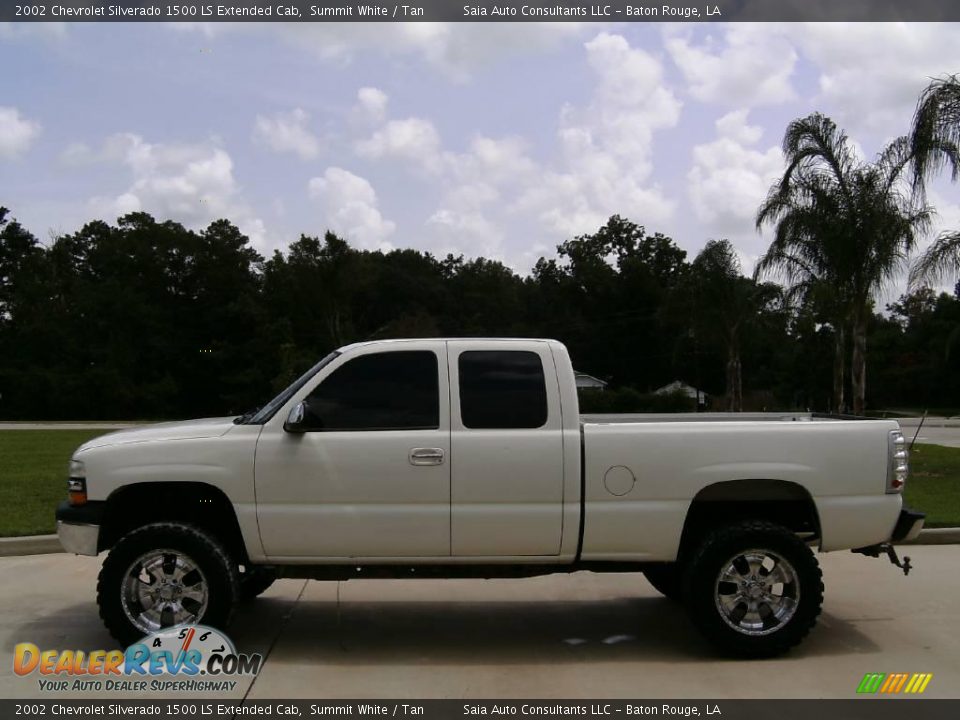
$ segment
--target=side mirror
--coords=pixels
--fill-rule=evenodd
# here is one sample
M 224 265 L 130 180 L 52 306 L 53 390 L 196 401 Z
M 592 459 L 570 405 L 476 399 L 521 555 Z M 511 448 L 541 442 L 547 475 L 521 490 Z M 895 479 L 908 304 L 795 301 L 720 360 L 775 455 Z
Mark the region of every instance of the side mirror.
M 300 402 L 291 409 L 283 426 L 284 431 L 291 433 L 303 433 L 307 429 L 304 420 L 306 416 L 306 408 L 304 403 Z

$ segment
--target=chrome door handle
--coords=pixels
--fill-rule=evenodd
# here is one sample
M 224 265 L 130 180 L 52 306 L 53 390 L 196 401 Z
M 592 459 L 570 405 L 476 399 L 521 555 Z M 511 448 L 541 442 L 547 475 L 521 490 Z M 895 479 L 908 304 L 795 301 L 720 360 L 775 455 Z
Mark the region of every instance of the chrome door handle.
M 409 463 L 416 466 L 437 465 L 442 464 L 444 459 L 444 450 L 440 448 L 414 448 L 410 450 L 409 457 Z

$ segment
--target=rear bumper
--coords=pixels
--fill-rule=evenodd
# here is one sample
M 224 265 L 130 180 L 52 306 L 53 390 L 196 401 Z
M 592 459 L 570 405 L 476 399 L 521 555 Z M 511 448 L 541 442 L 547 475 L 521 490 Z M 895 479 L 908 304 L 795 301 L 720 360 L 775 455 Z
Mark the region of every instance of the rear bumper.
M 97 556 L 99 549 L 99 532 L 105 504 L 100 502 L 90 502 L 81 506 L 72 506 L 64 500 L 56 509 L 57 534 L 61 544 L 66 552 L 82 555 Z
M 896 542 L 903 542 L 915 539 L 919 534 L 923 527 L 925 519 L 925 514 L 905 507 L 901 510 L 892 534 L 891 541 Z

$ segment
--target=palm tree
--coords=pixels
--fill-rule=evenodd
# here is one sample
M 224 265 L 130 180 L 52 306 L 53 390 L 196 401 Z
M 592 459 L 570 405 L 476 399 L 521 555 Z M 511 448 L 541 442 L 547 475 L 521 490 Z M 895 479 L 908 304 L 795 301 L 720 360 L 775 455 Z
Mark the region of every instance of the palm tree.
M 932 81 L 920 96 L 914 117 L 910 140 L 914 171 L 914 187 L 923 194 L 926 182 L 946 167 L 950 167 L 952 180 L 956 181 L 960 175 L 960 158 L 957 151 L 960 146 L 960 76 L 951 75 Z M 911 270 L 910 285 L 939 282 L 944 276 L 960 274 L 960 230 L 942 233 L 929 248 L 921 254 Z
M 758 265 L 758 272 L 780 274 L 794 295 L 808 300 L 815 289 L 831 316 L 841 357 L 848 327 L 852 341 L 851 378 L 854 414 L 863 414 L 866 383 L 866 329 L 873 310 L 873 297 L 901 269 L 920 236 L 929 227 L 931 210 L 918 204 L 904 173 L 911 160 L 909 141 L 903 137 L 892 142 L 872 164 L 858 158 L 847 135 L 828 118 L 816 113 L 789 123 L 782 145 L 787 167 L 781 179 L 772 186 L 756 217 L 758 230 L 768 223 L 775 227 L 774 241 Z M 842 376 L 834 368 L 835 404 L 843 402 L 837 384 L 842 384 Z
M 845 380 L 847 312 L 841 282 L 836 272 L 834 257 L 839 254 L 839 227 L 830 219 L 839 211 L 829 192 L 818 192 L 814 183 L 802 188 L 798 182 L 784 192 L 772 190 L 766 202 L 762 205 L 757 218 L 758 229 L 775 218 L 774 239 L 755 267 L 754 278 L 772 276 L 783 281 L 786 287 L 784 298 L 788 305 L 811 308 L 817 318 L 833 328 L 834 340 L 832 411 L 840 413 L 845 411 Z

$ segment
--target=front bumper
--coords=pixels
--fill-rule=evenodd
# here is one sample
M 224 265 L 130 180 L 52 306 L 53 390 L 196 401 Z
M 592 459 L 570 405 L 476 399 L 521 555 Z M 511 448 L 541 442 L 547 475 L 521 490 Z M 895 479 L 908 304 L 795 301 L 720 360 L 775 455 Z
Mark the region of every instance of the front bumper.
M 891 542 L 906 542 L 915 539 L 920 533 L 923 527 L 925 519 L 925 514 L 905 507 L 901 510 L 896 524 L 891 537 Z
M 61 544 L 66 552 L 82 555 L 97 556 L 99 549 L 99 541 L 100 527 L 105 504 L 101 502 L 90 502 L 81 506 L 72 506 L 65 500 L 56 509 L 57 534 Z

